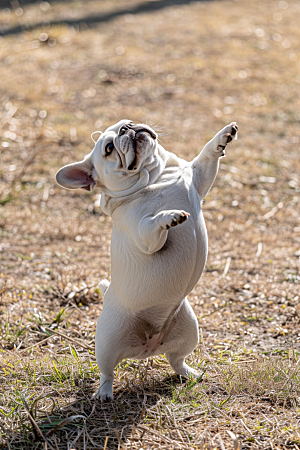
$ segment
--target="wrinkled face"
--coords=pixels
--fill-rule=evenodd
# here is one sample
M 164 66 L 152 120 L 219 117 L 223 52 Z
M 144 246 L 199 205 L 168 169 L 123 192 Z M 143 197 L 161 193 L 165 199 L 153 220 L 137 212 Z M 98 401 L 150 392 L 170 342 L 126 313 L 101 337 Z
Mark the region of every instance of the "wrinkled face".
M 134 179 L 141 168 L 153 161 L 154 156 L 157 144 L 157 138 L 156 134 L 151 128 L 146 125 L 140 124 L 137 125 L 127 120 L 123 120 L 113 126 L 108 128 L 100 137 L 96 144 L 91 156 L 92 161 L 95 168 L 100 177 L 100 183 L 102 182 L 104 186 L 111 190 L 122 190 L 130 186 L 132 177 Z
M 59 170 L 56 176 L 57 182 L 64 187 L 70 189 L 83 188 L 91 191 L 97 185 L 112 191 L 120 191 L 132 187 L 136 182 L 139 177 L 140 170 L 148 164 L 151 164 L 157 156 L 157 135 L 149 126 L 142 124 L 135 124 L 128 120 L 123 120 L 108 128 L 100 137 L 96 143 L 92 153 L 86 157 L 83 161 L 66 166 Z

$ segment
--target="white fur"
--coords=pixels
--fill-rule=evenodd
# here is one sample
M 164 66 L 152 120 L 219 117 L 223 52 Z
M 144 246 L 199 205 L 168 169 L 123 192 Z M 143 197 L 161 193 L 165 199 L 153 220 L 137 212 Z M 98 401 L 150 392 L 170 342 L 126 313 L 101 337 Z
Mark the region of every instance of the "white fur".
M 111 241 L 111 284 L 106 279 L 99 283 L 104 296 L 103 310 L 99 318 L 96 331 L 96 359 L 101 372 L 100 387 L 95 396 L 105 400 L 113 400 L 113 375 L 115 366 L 124 358 L 140 359 L 164 353 L 173 369 L 182 376 L 198 375 L 195 370 L 186 365 L 185 357 L 193 351 L 198 342 L 198 325 L 196 317 L 186 297 L 200 278 L 206 262 L 208 242 L 206 229 L 201 209 L 201 201 L 209 191 L 217 174 L 220 156 L 224 156 L 224 148 L 237 133 L 236 123 L 229 124 L 215 136 L 192 162 L 187 162 L 164 150 L 158 142 L 154 131 L 144 125 L 135 125 L 126 119 L 107 129 L 99 138 L 93 151 L 84 161 L 63 167 L 57 174 L 57 182 L 70 190 L 80 187 L 90 190 L 97 184 L 102 190 L 101 206 L 104 212 L 112 216 L 113 226 Z M 110 143 L 115 144 L 112 153 L 108 155 L 105 150 Z

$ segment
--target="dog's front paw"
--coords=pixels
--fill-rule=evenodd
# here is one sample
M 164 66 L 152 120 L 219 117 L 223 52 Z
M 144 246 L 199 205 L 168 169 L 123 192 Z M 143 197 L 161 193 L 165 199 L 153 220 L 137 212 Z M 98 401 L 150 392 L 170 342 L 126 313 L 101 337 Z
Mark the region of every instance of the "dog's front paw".
M 174 227 L 181 224 L 186 221 L 190 214 L 184 211 L 174 210 L 172 211 L 166 211 L 164 215 L 164 221 L 163 228 L 167 229 L 167 231 L 170 227 Z
M 237 139 L 238 127 L 237 123 L 236 122 L 232 122 L 232 123 L 223 128 L 216 136 L 215 139 L 216 139 L 216 143 L 214 151 L 220 154 L 220 156 L 224 156 L 225 154 L 225 149 L 228 143 L 230 143 L 233 139 Z

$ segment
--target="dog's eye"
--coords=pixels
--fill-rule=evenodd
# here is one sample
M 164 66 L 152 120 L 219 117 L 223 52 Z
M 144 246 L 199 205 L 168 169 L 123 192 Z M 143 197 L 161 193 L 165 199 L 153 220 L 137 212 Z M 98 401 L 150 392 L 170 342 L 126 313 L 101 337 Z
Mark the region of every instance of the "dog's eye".
M 108 144 L 107 144 L 105 148 L 105 155 L 107 156 L 111 154 L 114 148 L 114 144 L 112 142 Z

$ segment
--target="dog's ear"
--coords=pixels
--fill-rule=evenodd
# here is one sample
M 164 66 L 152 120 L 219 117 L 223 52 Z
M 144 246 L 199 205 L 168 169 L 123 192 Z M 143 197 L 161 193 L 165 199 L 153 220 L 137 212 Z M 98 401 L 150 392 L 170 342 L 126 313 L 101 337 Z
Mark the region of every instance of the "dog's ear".
M 87 158 L 80 162 L 70 164 L 63 167 L 57 172 L 56 176 L 56 180 L 58 184 L 67 189 L 77 189 L 81 188 L 90 191 L 95 187 L 97 183 L 93 176 L 93 166 L 89 155 Z

